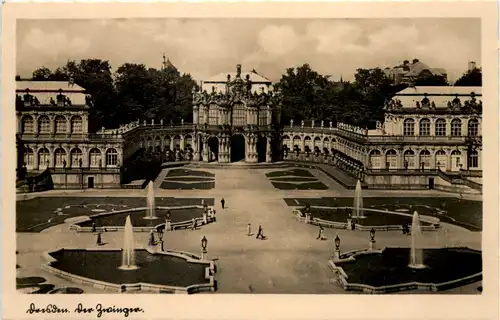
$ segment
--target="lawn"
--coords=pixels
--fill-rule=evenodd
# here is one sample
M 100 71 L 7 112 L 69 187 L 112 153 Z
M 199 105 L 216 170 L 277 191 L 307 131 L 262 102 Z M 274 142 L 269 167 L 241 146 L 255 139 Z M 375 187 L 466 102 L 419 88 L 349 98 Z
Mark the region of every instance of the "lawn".
M 413 213 L 414 210 L 423 215 L 435 216 L 444 222 L 461 226 L 471 231 L 482 231 L 482 202 L 469 200 L 445 197 L 402 197 L 392 198 L 368 197 L 363 199 L 363 205 L 370 208 L 394 211 Z M 353 206 L 354 198 L 324 198 L 287 198 L 283 200 L 290 206 L 304 206 L 308 204 L 312 206 Z
M 93 222 L 96 222 L 96 227 L 119 226 L 124 226 L 126 217 L 130 215 L 132 225 L 135 227 L 146 227 L 150 226 L 152 227 L 165 222 L 167 210 L 156 210 L 155 215 L 158 219 L 144 219 L 146 214 L 146 210 L 142 211 L 136 211 L 124 213 L 119 213 L 111 215 L 98 216 L 89 221 L 78 223 L 79 226 L 86 227 L 91 227 Z M 170 210 L 171 212 L 170 217 L 172 222 L 180 222 L 189 221 L 195 218 L 201 218 L 204 210 L 203 208 L 194 208 L 190 209 L 182 209 Z
M 364 219 L 359 219 L 354 223 L 366 226 L 377 226 L 396 225 L 400 226 L 404 223 L 411 225 L 412 221 L 412 216 L 399 215 L 381 212 L 364 212 Z M 311 217 L 336 222 L 346 222 L 348 218 L 349 212 L 345 210 L 327 209 L 311 208 Z M 425 226 L 429 226 L 432 224 L 425 222 L 421 221 L 421 225 Z
M 98 197 L 94 198 L 86 197 L 40 197 L 28 200 L 17 201 L 16 206 L 16 232 L 38 232 L 52 226 L 63 223 L 65 219 L 78 216 L 85 215 L 89 216 L 104 211 L 120 210 L 128 208 L 146 207 L 146 197 L 141 198 L 135 197 Z M 157 197 L 155 200 L 157 206 L 201 205 L 202 198 L 187 198 Z M 213 205 L 215 199 L 211 198 L 204 198 L 205 202 L 209 205 Z
M 266 174 L 266 177 L 270 178 L 283 177 L 289 176 L 308 177 L 312 177 L 313 179 L 314 175 L 312 173 L 307 170 L 303 169 L 292 169 L 290 170 L 274 171 Z
M 326 185 L 321 182 L 313 182 L 299 183 L 295 183 L 277 182 L 271 181 L 272 185 L 276 188 L 282 190 L 325 190 L 329 188 Z
M 172 169 L 167 173 L 167 177 L 174 177 L 189 176 L 204 177 L 215 178 L 215 174 L 209 172 L 197 170 L 179 169 Z
M 303 177 L 281 177 L 279 178 L 272 178 L 272 180 L 270 181 L 277 182 L 314 182 L 319 181 L 315 178 Z
M 198 177 L 166 177 L 164 181 L 167 182 L 171 181 L 174 182 L 197 182 L 202 181 L 200 182 L 211 181 L 209 182 L 214 181 L 212 178 Z
M 179 189 L 184 190 L 200 189 L 207 190 L 215 188 L 215 182 L 206 182 L 192 183 L 172 182 L 168 181 L 164 181 L 161 185 L 160 188 L 164 189 L 177 190 Z

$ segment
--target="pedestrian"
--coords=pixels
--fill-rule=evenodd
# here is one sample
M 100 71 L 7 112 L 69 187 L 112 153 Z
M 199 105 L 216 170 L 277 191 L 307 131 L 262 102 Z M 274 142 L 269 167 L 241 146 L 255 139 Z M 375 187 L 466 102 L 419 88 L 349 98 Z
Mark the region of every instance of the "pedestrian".
M 264 239 L 263 230 L 262 226 L 259 224 L 258 232 L 256 238 L 257 239 Z
M 192 230 L 196 230 L 197 224 L 197 222 L 195 218 L 193 218 L 192 221 Z
M 319 240 L 317 239 L 321 239 L 321 241 L 324 237 L 324 230 L 322 226 L 320 226 L 318 235 L 316 239 Z
M 97 235 L 97 245 L 101 245 L 103 244 L 102 239 L 102 238 L 100 231 Z
M 95 233 L 96 231 L 96 224 L 94 220 L 92 223 L 92 232 Z
M 225 207 L 225 200 L 223 197 L 221 200 L 221 206 L 223 210 Z
M 155 245 L 155 241 L 154 232 L 151 228 L 150 233 L 149 242 L 149 246 L 153 246 Z
M 251 225 L 252 224 L 248 223 L 247 228 L 247 236 L 251 236 Z

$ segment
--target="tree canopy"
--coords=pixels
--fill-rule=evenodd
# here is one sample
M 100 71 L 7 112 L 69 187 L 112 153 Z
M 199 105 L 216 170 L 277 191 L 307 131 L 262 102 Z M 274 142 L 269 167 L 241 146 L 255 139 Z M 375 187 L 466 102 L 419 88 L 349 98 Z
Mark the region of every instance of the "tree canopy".
M 482 86 L 482 70 L 479 68 L 475 68 L 466 72 L 456 81 L 454 85 L 457 86 Z
M 90 111 L 90 122 L 89 130 L 95 131 L 102 127 L 114 128 L 138 119 L 150 119 L 154 118 L 159 122 L 162 118 L 167 124 L 171 121 L 178 123 L 183 119 L 190 123 L 192 115 L 192 88 L 198 86 L 188 73 L 181 75 L 175 67 L 170 67 L 160 70 L 149 68 L 142 64 L 125 63 L 112 74 L 110 62 L 97 59 L 85 59 L 78 62 L 70 61 L 64 66 L 58 68 L 53 71 L 45 67 L 41 67 L 33 72 L 33 80 L 46 81 L 66 81 L 71 78 L 77 84 L 86 89 L 86 93 L 90 95 L 92 107 Z

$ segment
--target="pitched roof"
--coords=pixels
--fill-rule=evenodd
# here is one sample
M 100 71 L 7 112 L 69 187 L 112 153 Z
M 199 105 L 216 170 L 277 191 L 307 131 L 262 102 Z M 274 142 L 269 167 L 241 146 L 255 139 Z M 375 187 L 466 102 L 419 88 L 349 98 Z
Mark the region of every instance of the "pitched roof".
M 16 91 L 26 91 L 27 88 L 31 91 L 53 91 L 55 92 L 61 89 L 66 92 L 76 91 L 81 92 L 86 90 L 80 86 L 76 84 L 71 85 L 68 81 L 39 81 L 17 80 L 16 83 Z
M 453 86 L 418 86 L 414 87 L 408 87 L 398 92 L 395 96 L 404 95 L 422 95 L 427 94 L 428 96 L 435 95 L 446 95 L 450 96 L 461 95 L 470 95 L 473 91 L 475 95 L 482 95 L 482 87 Z

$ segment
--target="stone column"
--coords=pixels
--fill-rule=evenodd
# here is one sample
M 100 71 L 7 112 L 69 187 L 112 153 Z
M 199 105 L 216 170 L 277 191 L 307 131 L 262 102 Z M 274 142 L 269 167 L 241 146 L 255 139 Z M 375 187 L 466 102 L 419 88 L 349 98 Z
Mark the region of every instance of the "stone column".
M 185 149 L 185 141 L 184 136 L 181 136 L 180 139 L 180 149 L 183 150 Z
M 199 116 L 199 108 L 198 106 L 194 106 L 193 109 L 193 124 L 198 124 Z
M 266 146 L 266 162 L 268 162 L 268 163 L 272 161 L 272 157 L 271 142 L 271 137 L 269 136 L 267 137 Z
M 175 136 L 171 138 L 170 141 L 170 150 L 173 151 L 174 149 L 174 144 Z
M 209 152 L 208 141 L 208 137 L 204 136 L 202 137 L 203 149 L 203 162 L 209 162 Z
M 198 134 L 194 134 L 193 141 L 193 147 L 194 151 L 193 160 L 195 161 L 199 161 L 200 159 L 200 149 L 199 136 Z

